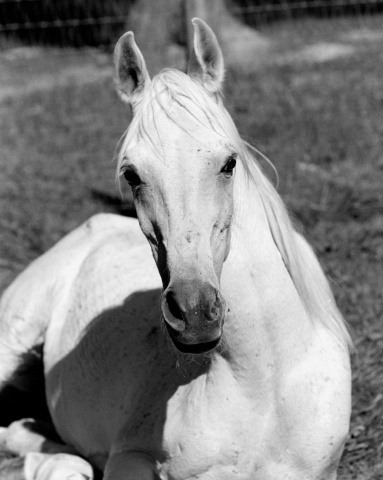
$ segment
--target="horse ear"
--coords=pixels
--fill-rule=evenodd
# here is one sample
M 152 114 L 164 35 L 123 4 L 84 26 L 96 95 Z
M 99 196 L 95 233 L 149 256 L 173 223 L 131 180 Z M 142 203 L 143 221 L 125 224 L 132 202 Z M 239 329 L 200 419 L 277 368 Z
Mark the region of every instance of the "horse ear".
M 224 77 L 224 64 L 222 52 L 219 45 L 216 37 L 213 31 L 205 22 L 198 18 L 194 18 L 192 22 L 194 30 L 194 35 L 193 48 L 189 62 L 188 69 L 189 76 L 196 80 L 201 82 L 210 93 L 215 93 L 219 91 L 222 85 Z
M 123 101 L 129 103 L 133 106 L 138 103 L 142 96 L 144 90 L 150 83 L 150 79 L 143 56 L 135 42 L 133 32 L 126 32 L 119 40 L 116 45 L 114 52 L 114 60 L 116 75 L 116 87 L 119 94 Z

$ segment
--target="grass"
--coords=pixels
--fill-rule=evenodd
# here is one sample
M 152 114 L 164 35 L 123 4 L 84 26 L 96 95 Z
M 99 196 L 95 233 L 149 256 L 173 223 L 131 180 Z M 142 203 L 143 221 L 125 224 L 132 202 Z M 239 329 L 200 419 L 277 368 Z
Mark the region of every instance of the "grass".
M 383 151 L 383 82 L 383 38 L 378 36 L 373 41 L 368 35 L 356 42 L 354 33 L 377 31 L 381 16 L 370 20 L 342 19 L 330 21 L 307 20 L 264 27 L 263 34 L 274 40 L 269 57 L 255 72 L 228 70 L 226 102 L 242 135 L 256 139 L 258 147 L 270 157 L 279 172 L 279 190 L 316 250 L 331 281 L 340 307 L 352 330 L 356 352 L 353 358 L 353 410 L 351 431 L 339 471 L 339 480 L 381 480 L 383 473 Z M 15 91 L 0 101 L 0 209 L 0 267 L 11 272 L 17 271 L 96 211 L 112 210 L 95 191 L 113 191 L 113 158 L 115 145 L 128 122 L 129 114 L 114 94 L 111 80 L 105 76 L 92 82 L 77 81 L 75 77 L 64 82 L 44 82 L 44 87 L 24 90 L 26 73 L 38 86 L 39 72 L 37 59 L 19 60 L 15 67 L 4 61 L 7 83 L 14 77 Z M 328 62 L 288 61 L 288 55 L 310 45 L 328 41 L 351 45 L 356 53 Z M 99 61 L 89 60 L 89 51 L 75 53 L 46 51 L 43 57 L 48 70 L 58 75 L 68 67 L 91 62 L 95 69 L 100 68 Z

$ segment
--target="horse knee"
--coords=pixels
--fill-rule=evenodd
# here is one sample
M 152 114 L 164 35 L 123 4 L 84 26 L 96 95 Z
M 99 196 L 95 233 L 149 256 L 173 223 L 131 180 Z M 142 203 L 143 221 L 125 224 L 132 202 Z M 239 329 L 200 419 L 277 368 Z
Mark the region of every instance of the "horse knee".
M 24 471 L 25 480 L 93 480 L 93 468 L 89 463 L 80 457 L 70 454 L 49 454 L 34 452 L 30 452 L 25 456 Z
M 52 440 L 47 437 L 55 437 L 53 425 L 27 418 L 16 421 L 10 424 L 8 428 L 0 428 L 0 449 L 22 456 L 30 452 L 57 453 L 75 453 L 73 448 Z
M 42 435 L 34 432 L 32 427 L 35 422 L 31 419 L 22 419 L 11 423 L 8 428 L 4 428 L 0 433 L 0 443 L 2 449 L 17 455 L 24 455 L 30 451 L 40 451 L 42 445 L 45 439 Z

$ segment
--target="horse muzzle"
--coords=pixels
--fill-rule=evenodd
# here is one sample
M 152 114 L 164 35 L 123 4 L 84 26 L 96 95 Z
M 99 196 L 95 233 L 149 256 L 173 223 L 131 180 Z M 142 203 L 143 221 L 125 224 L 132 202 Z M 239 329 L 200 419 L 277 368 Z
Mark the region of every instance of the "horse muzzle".
M 220 343 L 226 310 L 225 302 L 218 290 L 209 283 L 202 283 L 191 281 L 186 282 L 178 281 L 180 282 L 170 284 L 163 294 L 162 307 L 162 311 L 167 329 L 172 340 L 176 348 L 183 353 L 188 353 L 195 354 L 206 353 L 217 347 Z

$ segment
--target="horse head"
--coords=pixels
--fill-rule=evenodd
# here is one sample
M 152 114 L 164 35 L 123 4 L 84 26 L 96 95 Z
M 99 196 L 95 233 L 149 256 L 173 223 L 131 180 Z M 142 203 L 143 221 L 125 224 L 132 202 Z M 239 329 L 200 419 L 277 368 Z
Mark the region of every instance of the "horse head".
M 231 124 L 231 119 L 222 105 L 220 91 L 224 75 L 223 57 L 214 33 L 202 20 L 194 19 L 194 47 L 189 63 L 187 74 L 172 69 L 164 70 L 151 80 L 143 57 L 135 42 L 133 32 L 128 32 L 122 36 L 115 48 L 115 61 L 117 88 L 123 100 L 132 106 L 133 118 L 120 151 L 118 166 L 118 175 L 125 178 L 133 190 L 135 205 L 140 226 L 150 245 L 163 283 L 162 312 L 169 334 L 178 350 L 187 353 L 204 353 L 216 347 L 220 342 L 226 311 L 225 301 L 220 291 L 220 278 L 223 264 L 229 253 L 233 212 L 233 182 L 235 175 L 237 153 L 222 124 Z

